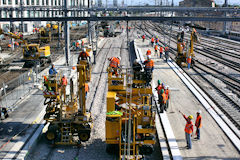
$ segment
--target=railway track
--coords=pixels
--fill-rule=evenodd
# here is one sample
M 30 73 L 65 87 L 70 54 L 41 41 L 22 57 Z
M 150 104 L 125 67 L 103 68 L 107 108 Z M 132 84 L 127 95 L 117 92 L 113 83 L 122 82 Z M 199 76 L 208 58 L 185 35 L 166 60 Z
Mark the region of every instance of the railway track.
M 215 84 L 209 80 L 203 75 L 209 75 L 216 78 L 220 80 L 228 86 L 227 88 L 229 89 L 238 96 L 239 96 L 239 89 L 240 85 L 239 80 L 229 75 L 216 70 L 216 69 L 209 67 L 205 64 L 199 61 L 196 61 L 200 63 L 196 63 L 196 68 L 194 68 L 194 72 L 188 75 L 194 79 L 196 81 L 197 78 L 195 78 L 191 75 L 196 75 L 200 76 L 205 84 L 209 86 L 210 87 L 202 87 L 200 86 L 203 90 L 214 102 L 219 108 L 231 121 L 239 130 L 240 128 L 240 120 L 239 115 L 240 109 L 240 105 L 236 102 L 223 91 L 222 92 L 222 88 L 220 88 Z M 224 103 L 214 99 L 216 95 L 214 95 L 208 94 L 209 90 L 209 88 L 213 88 L 216 93 L 223 99 L 224 99 Z M 153 36 L 155 37 L 154 33 L 150 30 L 152 29 L 143 29 L 139 27 L 137 28 L 143 31 L 147 37 L 151 38 Z M 171 58 L 175 60 L 176 50 L 176 49 L 170 46 Z M 232 65 L 231 67 L 238 71 L 237 66 Z M 160 44 L 161 42 L 164 46 L 164 42 L 160 40 Z M 200 75 L 201 72 L 205 72 L 201 74 Z M 201 65 L 203 66 L 201 68 L 200 64 Z M 199 83 L 201 84 L 203 84 L 204 83 Z M 205 69 L 202 68 L 204 67 Z

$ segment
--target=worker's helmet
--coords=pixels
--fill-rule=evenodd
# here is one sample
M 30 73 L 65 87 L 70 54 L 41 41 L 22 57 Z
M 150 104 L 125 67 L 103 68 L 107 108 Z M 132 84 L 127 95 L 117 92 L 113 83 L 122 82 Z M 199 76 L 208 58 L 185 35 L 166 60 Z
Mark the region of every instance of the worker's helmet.
M 201 110 L 198 110 L 197 113 L 201 114 Z
M 160 79 L 159 81 L 158 79 L 158 85 L 162 84 L 161 83 Z
M 83 47 L 82 52 L 86 52 L 86 48 L 84 48 Z
M 165 91 L 167 88 L 167 86 L 164 86 Z
M 169 86 L 167 84 L 166 88 L 169 89 Z
M 150 55 L 147 55 L 147 58 L 148 60 L 152 58 L 151 57 Z
M 65 77 L 65 74 L 63 74 L 63 77 Z
M 160 93 L 162 93 L 160 94 L 164 93 L 164 89 L 161 89 Z
M 162 87 L 164 87 L 164 83 L 162 83 Z
M 117 57 L 120 61 L 121 61 L 121 57 Z
M 191 58 L 191 56 L 188 57 Z
M 158 38 L 158 36 L 155 37 Z
M 193 116 L 191 115 L 188 116 L 189 119 L 193 119 Z

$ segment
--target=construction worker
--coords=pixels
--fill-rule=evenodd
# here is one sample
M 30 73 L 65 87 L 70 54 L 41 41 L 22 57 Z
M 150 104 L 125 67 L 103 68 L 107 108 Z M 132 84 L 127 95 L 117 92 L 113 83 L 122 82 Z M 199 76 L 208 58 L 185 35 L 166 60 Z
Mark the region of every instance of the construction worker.
M 166 46 L 165 49 L 165 55 L 166 63 L 168 61 L 169 53 L 169 47 Z
M 84 48 L 84 41 L 82 40 L 81 44 L 81 48 Z
M 145 40 L 145 35 L 142 35 L 142 39 L 144 43 Z
M 111 57 L 113 58 L 108 58 L 109 62 L 110 60 L 109 68 L 110 66 L 113 70 L 113 72 L 116 76 L 117 78 L 118 76 L 118 70 L 116 69 L 120 68 L 120 65 L 121 57 Z
M 147 57 L 149 55 L 151 55 L 151 50 L 149 48 L 146 53 Z
M 53 63 L 52 66 L 49 70 L 49 75 L 54 75 L 58 73 L 56 69 L 55 70 L 55 65 Z
M 79 39 L 76 43 L 76 51 L 78 51 L 80 47 L 80 44 Z
M 156 54 L 158 57 L 158 45 L 156 44 L 154 48 L 155 52 L 155 56 Z
M 134 78 L 135 79 L 140 79 L 140 72 L 142 69 L 142 67 L 138 60 L 136 59 L 133 64 Z
M 84 47 L 82 50 L 82 53 L 81 51 L 78 58 L 78 62 L 81 60 L 87 60 L 90 59 L 90 55 L 89 54 Z M 91 60 L 89 60 L 89 61 L 90 61 Z
M 45 86 L 47 90 L 51 91 L 52 90 L 50 86 L 49 85 L 49 81 L 46 76 L 42 76 L 44 77 L 44 86 Z
M 191 57 L 190 55 L 187 59 L 188 69 L 190 69 L 191 65 Z
M 166 101 L 166 111 L 168 109 L 169 105 L 170 93 L 169 86 L 167 86 L 163 89 L 165 89 Z
M 19 47 L 19 43 L 17 42 L 15 42 L 14 45 L 17 49 Z
M 152 37 L 151 40 L 152 48 L 154 44 L 154 37 Z
M 159 42 L 158 36 L 156 36 L 156 38 L 155 43 L 158 44 Z
M 185 132 L 187 147 L 186 145 L 187 149 L 191 149 L 192 147 L 191 141 L 191 137 L 193 132 L 193 125 L 192 121 L 193 117 L 194 116 L 190 115 L 187 117 L 180 111 L 179 111 L 183 116 L 185 119 L 187 123 L 186 122 L 185 128 Z
M 161 46 L 159 49 L 160 54 L 160 58 L 162 58 L 163 51 L 163 47 Z
M 66 88 L 68 81 L 67 83 L 67 79 L 65 75 L 63 73 L 63 76 L 61 80 L 61 91 L 63 96 L 64 94 L 64 103 L 66 99 Z
M 145 73 L 144 72 L 145 76 L 146 77 L 144 77 L 146 81 L 146 86 L 149 86 L 152 79 L 152 73 L 154 69 L 154 63 L 152 59 L 151 61 L 151 56 L 149 55 L 147 55 L 147 60 L 144 61 L 144 65 L 145 65 L 144 69 Z
M 155 89 L 157 90 L 158 95 L 160 95 L 160 93 L 163 88 L 160 80 L 158 80 L 158 85 Z
M 200 114 L 201 114 L 201 110 L 198 110 L 196 114 L 197 114 L 196 122 L 195 123 L 196 129 L 196 133 L 197 137 L 193 138 L 199 140 L 200 140 L 200 129 L 202 126 L 202 118 Z
M 159 93 L 158 98 L 160 106 L 160 111 L 162 114 L 164 109 L 166 112 L 166 95 L 163 88 L 162 90 L 161 88 L 160 95 Z

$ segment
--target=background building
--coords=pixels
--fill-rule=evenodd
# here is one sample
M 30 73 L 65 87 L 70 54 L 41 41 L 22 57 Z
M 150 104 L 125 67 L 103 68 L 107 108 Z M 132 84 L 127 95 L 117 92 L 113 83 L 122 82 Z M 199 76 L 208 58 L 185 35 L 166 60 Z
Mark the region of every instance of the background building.
M 0 0 L 0 6 L 4 8 L 5 7 L 19 7 L 20 9 L 22 2 L 22 6 L 30 7 L 33 6 L 49 6 L 61 6 L 64 4 L 64 0 Z M 47 10 L 45 11 L 23 11 L 23 16 L 24 18 L 29 17 L 44 17 L 61 16 L 62 13 L 58 12 L 59 11 L 53 12 L 47 12 Z M 32 32 L 34 27 L 45 26 L 47 22 L 23 22 L 23 31 L 26 35 L 26 33 L 30 33 Z M 21 12 L 19 11 L 14 11 L 10 12 L 4 11 L 0 11 L 0 18 L 11 18 L 9 17 L 20 18 L 21 16 Z M 68 0 L 68 4 L 70 8 L 75 6 L 82 7 L 87 7 L 88 5 L 88 0 Z M 13 22 L 12 25 L 14 29 L 14 31 L 20 31 L 21 27 L 21 22 Z M 10 22 L 0 22 L 0 27 L 4 29 L 10 29 Z M 88 13 L 79 13 L 79 15 L 74 15 L 74 13 L 70 13 L 71 16 L 84 16 Z M 89 1 L 93 4 L 92 0 Z

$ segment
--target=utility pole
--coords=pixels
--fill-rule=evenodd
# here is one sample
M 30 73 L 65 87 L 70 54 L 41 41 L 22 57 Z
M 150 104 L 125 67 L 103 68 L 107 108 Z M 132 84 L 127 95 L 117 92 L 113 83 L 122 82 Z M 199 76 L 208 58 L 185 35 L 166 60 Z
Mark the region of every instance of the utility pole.
M 64 21 L 64 30 L 65 46 L 65 51 L 66 65 L 69 66 L 70 50 L 69 48 L 70 44 L 70 39 L 69 30 L 68 21 Z M 68 4 L 68 0 L 64 0 L 64 10 L 65 8 L 64 15 L 66 17 L 68 17 L 68 10 L 67 12 Z
M 223 28 L 223 34 L 226 34 L 227 27 L 227 23 L 228 22 L 224 21 Z M 228 7 L 228 0 L 225 0 L 224 7 Z M 227 12 L 224 12 L 224 16 L 227 17 Z
M 21 31 L 23 34 L 23 18 L 22 20 L 23 16 L 23 0 L 20 0 L 21 14 Z

